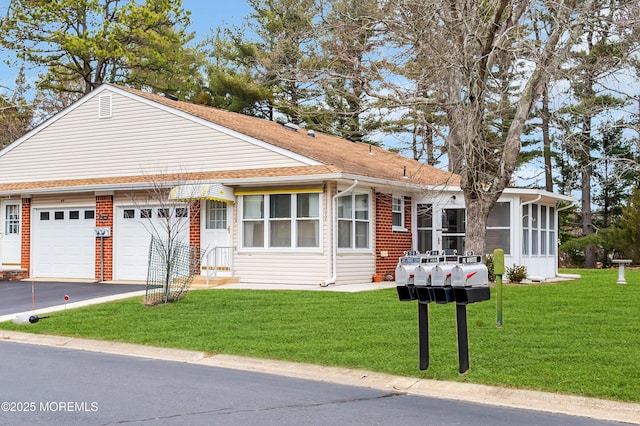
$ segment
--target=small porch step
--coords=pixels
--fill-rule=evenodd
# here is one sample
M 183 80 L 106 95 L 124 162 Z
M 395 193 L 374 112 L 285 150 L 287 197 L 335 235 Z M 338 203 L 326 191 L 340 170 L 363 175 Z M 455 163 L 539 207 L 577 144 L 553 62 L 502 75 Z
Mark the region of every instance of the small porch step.
M 193 289 L 204 289 L 218 286 L 226 284 L 237 283 L 241 280 L 237 277 L 210 277 L 208 286 L 207 287 L 206 276 L 195 276 L 190 286 Z

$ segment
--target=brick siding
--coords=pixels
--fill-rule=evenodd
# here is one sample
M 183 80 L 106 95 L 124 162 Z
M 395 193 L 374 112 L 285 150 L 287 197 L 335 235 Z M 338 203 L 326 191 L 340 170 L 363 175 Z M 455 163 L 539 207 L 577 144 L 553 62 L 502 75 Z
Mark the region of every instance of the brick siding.
M 104 242 L 104 281 L 113 280 L 113 226 L 114 220 L 113 195 L 96 196 L 96 213 L 95 215 L 96 227 L 110 227 L 112 236 L 103 238 Z M 95 280 L 101 280 L 101 238 L 95 237 Z
M 408 231 L 393 231 L 392 202 L 392 195 L 388 194 L 376 193 L 375 203 L 376 219 L 376 273 L 385 276 L 390 274 L 395 277 L 395 269 L 399 258 L 407 251 L 412 249 L 411 197 L 404 197 L 405 205 L 404 226 Z M 381 257 L 381 251 L 389 252 L 387 257 Z
M 31 219 L 31 198 L 22 198 L 21 217 L 21 268 L 26 271 L 25 273 L 28 278 L 31 272 L 30 267 L 30 259 Z

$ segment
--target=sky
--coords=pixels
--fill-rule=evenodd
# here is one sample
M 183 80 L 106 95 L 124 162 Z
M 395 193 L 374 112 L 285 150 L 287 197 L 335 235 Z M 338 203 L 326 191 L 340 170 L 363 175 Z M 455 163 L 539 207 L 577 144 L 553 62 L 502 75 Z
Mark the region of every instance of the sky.
M 195 32 L 195 41 L 203 40 L 214 29 L 220 27 L 240 26 L 243 22 L 245 17 L 249 15 L 252 9 L 245 0 L 183 0 L 183 9 L 191 12 L 191 22 L 190 31 Z M 7 53 L 0 50 L 0 82 L 0 86 L 9 87 L 13 88 L 18 69 L 6 66 L 3 61 L 7 57 Z M 5 16 L 11 0 L 0 0 L 0 16 Z M 1 92 L 4 87 L 0 87 Z
M 249 15 L 252 9 L 245 0 L 183 0 L 183 9 L 192 12 L 191 17 L 191 31 L 196 32 L 196 38 L 199 39 L 206 37 L 212 29 L 223 26 L 242 25 L 244 17 Z M 7 0 L 0 0 L 1 3 Z

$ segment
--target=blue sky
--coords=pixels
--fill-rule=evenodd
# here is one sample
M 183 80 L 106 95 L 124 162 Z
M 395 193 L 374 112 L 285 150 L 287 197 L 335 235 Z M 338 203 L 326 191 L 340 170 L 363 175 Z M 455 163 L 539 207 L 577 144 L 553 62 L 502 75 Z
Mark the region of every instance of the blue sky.
M 248 16 L 252 9 L 245 0 L 183 0 L 183 9 L 191 11 L 191 23 L 190 30 L 196 33 L 196 40 L 202 40 L 214 29 L 218 27 L 225 27 L 234 25 L 239 26 L 243 23 L 244 17 Z M 2 86 L 13 88 L 17 72 L 17 68 L 11 68 L 6 66 L 4 62 L 0 62 L 0 91 L 4 91 Z M 0 16 L 5 16 L 10 0 L 0 0 Z M 4 61 L 7 56 L 7 52 L 0 50 L 0 61 Z
M 248 16 L 252 9 L 245 0 L 183 0 L 183 9 L 191 11 L 191 30 L 196 32 L 196 38 L 200 39 L 207 36 L 210 30 L 222 26 L 230 26 L 234 25 L 238 26 L 242 24 L 244 17 Z M 2 2 L 7 0 L 0 0 Z

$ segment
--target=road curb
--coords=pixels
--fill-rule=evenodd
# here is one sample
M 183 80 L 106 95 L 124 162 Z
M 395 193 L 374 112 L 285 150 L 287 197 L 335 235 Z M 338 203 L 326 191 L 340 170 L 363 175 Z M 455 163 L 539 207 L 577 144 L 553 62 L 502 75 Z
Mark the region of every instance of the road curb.
M 10 342 L 40 345 L 161 360 L 187 363 L 231 369 L 256 372 L 347 385 L 365 387 L 390 392 L 468 402 L 578 416 L 640 425 L 640 404 L 621 402 L 544 392 L 513 389 L 475 384 L 451 382 L 395 376 L 373 372 L 315 365 L 220 354 L 212 354 L 201 352 L 77 338 L 51 335 L 43 335 L 6 331 L 0 331 L 0 340 Z

